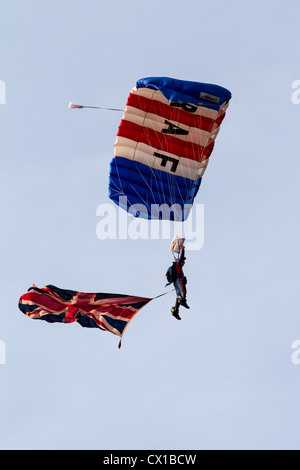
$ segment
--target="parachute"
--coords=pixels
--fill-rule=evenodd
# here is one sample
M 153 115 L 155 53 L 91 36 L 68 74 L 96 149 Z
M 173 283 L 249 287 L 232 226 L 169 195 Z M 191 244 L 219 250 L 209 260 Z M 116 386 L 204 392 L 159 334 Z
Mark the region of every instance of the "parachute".
M 33 285 L 19 300 L 19 309 L 25 314 L 34 319 L 41 319 L 51 323 L 59 322 L 66 323 L 78 322 L 81 326 L 91 328 L 97 328 L 108 331 L 120 337 L 119 348 L 121 347 L 121 340 L 125 330 L 129 323 L 139 310 L 152 300 L 152 298 L 139 297 L 120 294 L 102 293 L 84 293 L 71 290 L 63 289 L 50 285 L 40 288 Z
M 130 92 L 117 134 L 114 149 L 114 157 L 110 164 L 109 193 L 110 199 L 133 215 L 148 219 L 160 219 L 180 221 L 186 220 L 198 191 L 224 117 L 231 97 L 230 91 L 217 85 L 187 81 L 164 77 L 153 77 L 138 80 L 135 87 Z

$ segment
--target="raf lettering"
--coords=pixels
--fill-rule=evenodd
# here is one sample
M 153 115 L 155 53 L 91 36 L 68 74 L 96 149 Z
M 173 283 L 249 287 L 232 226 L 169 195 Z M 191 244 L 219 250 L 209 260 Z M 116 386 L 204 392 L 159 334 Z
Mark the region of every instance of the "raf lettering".
M 161 130 L 162 134 L 179 135 L 188 135 L 189 133 L 187 130 L 183 129 L 167 120 L 163 121 L 168 127 Z M 169 161 L 172 162 L 171 171 L 175 173 L 179 162 L 180 161 L 172 157 L 161 154 L 157 152 L 154 152 L 154 156 L 162 159 L 161 164 L 162 167 L 166 167 L 166 163 Z M 179 107 L 184 110 L 193 113 L 197 110 L 197 106 L 191 104 L 185 103 L 180 103 L 172 102 L 169 104 L 173 107 Z
M 167 162 L 169 161 L 172 163 L 171 170 L 172 172 L 176 172 L 177 167 L 179 162 L 180 161 L 172 157 L 161 154 L 155 151 L 153 155 L 157 157 L 162 159 L 161 166 L 166 167 Z

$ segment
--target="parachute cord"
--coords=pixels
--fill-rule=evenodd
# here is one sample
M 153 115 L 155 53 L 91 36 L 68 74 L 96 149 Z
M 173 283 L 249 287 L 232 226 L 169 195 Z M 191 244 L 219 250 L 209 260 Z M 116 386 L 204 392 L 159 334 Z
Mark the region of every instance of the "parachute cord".
M 96 106 L 80 105 L 76 104 L 72 102 L 70 102 L 69 105 L 69 109 L 81 109 L 85 108 L 94 109 L 108 110 L 113 111 L 117 111 L 124 112 L 124 110 L 123 109 L 115 108 L 109 108 Z
M 160 294 L 155 297 L 154 297 L 151 299 L 149 299 L 149 301 L 152 300 L 151 301 L 163 296 L 168 294 L 174 291 L 175 289 L 175 288 L 170 291 Z M 118 349 L 120 349 L 122 344 L 122 335 L 121 337 L 118 344 Z
M 88 108 L 99 109 L 106 110 L 115 111 L 124 112 L 124 110 L 123 109 L 115 108 L 98 107 L 88 106 L 84 106 L 84 108 Z
M 162 240 L 164 239 L 159 238 L 158 240 L 164 247 L 168 247 L 169 250 L 169 243 L 167 243 L 167 241 Z
M 151 299 L 154 300 L 158 298 L 168 294 L 174 291 L 175 289 L 176 288 L 172 289 L 172 290 L 165 293 L 163 293 Z

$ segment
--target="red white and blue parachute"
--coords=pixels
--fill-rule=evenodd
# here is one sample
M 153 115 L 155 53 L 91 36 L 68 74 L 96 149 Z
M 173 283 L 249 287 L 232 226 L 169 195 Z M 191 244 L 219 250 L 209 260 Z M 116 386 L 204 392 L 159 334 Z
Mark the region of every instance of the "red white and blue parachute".
M 110 165 L 109 196 L 115 203 L 135 216 L 152 219 L 186 220 L 201 183 L 202 178 L 214 147 L 216 137 L 218 133 L 231 97 L 230 91 L 217 85 L 194 82 L 162 77 L 154 77 L 137 80 L 136 87 L 131 90 L 118 131 L 114 151 L 114 157 Z

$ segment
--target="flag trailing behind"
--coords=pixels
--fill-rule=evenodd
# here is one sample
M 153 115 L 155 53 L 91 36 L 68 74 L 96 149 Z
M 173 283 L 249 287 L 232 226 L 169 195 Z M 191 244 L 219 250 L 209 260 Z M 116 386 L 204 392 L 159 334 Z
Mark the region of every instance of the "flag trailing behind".
M 198 191 L 219 131 L 231 98 L 231 91 L 217 85 L 181 80 L 165 77 L 150 77 L 138 80 L 130 92 L 116 138 L 113 158 L 110 165 L 109 198 L 129 213 L 148 219 L 186 220 Z
M 152 298 L 138 297 L 121 294 L 103 293 L 86 293 L 63 289 L 50 285 L 40 288 L 33 285 L 25 294 L 20 297 L 19 304 L 19 309 L 25 314 L 34 319 L 41 319 L 51 323 L 59 322 L 62 323 L 71 323 L 77 321 L 81 326 L 91 328 L 99 328 L 102 330 L 108 331 L 120 337 L 119 348 L 121 347 L 121 340 L 125 330 L 130 321 L 139 310 L 152 300 Z

